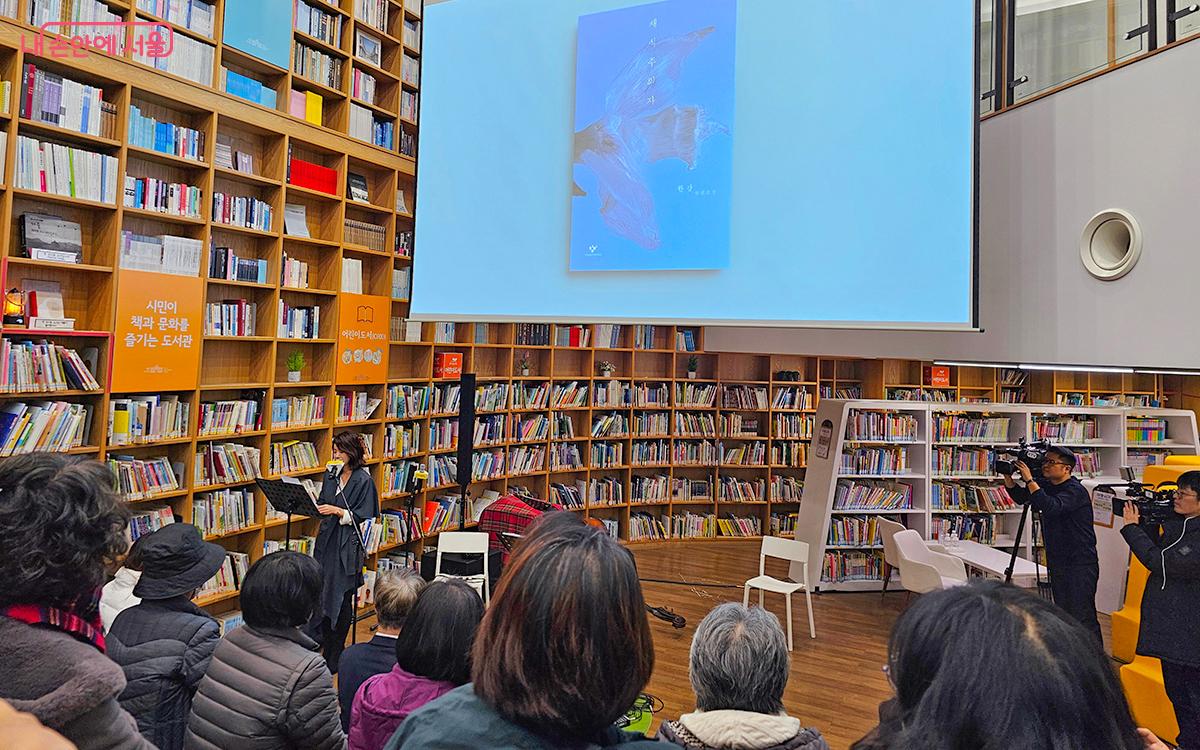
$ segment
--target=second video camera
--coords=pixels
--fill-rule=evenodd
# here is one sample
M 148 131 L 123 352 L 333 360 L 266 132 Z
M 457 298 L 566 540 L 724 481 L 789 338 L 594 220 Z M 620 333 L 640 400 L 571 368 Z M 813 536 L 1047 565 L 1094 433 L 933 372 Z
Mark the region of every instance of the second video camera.
M 1014 476 L 1018 471 L 1016 464 L 1019 460 L 1027 466 L 1034 477 L 1041 476 L 1043 463 L 1051 445 L 1048 441 L 1040 440 L 1029 443 L 1022 437 L 1017 447 L 998 451 L 994 465 L 996 473 L 1005 476 Z
M 1177 486 L 1172 483 L 1164 483 L 1153 488 L 1149 485 L 1135 480 L 1134 471 L 1129 467 L 1122 467 L 1121 472 L 1125 483 L 1121 485 L 1102 485 L 1096 489 L 1106 489 L 1114 494 L 1113 511 L 1116 516 L 1123 515 L 1125 503 L 1131 503 L 1138 508 L 1141 524 L 1156 526 L 1174 517 L 1174 503 Z M 1124 498 L 1116 494 L 1114 490 L 1122 485 L 1126 489 Z

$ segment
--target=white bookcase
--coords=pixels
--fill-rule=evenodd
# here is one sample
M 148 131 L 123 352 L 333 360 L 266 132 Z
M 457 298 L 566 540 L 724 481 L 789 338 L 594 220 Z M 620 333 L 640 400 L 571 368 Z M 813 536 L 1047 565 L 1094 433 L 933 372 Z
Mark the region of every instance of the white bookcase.
M 817 410 L 813 440 L 795 537 L 810 544 L 810 578 L 819 578 L 823 590 L 878 590 L 882 582 L 870 574 L 831 580 L 826 575 L 826 554 L 839 561 L 873 561 L 876 570 L 881 567 L 878 539 L 857 538 L 854 544 L 830 544 L 830 531 L 833 523 L 881 516 L 897 521 L 932 540 L 956 517 L 968 516 L 976 523 L 990 523 L 996 538 L 989 543 L 1010 550 L 1015 542 L 1022 557 L 1033 559 L 1035 546 L 1030 523 L 1021 539 L 1015 539 L 1021 508 L 983 512 L 941 507 L 934 501 L 947 487 L 1002 486 L 1000 476 L 974 468 L 957 473 L 953 463 L 947 468 L 938 458 L 955 457 L 957 450 L 985 452 L 1015 446 L 1021 438 L 1032 441 L 1044 436 L 1098 462 L 1098 470 L 1076 474 L 1083 479 L 1119 481 L 1119 467 L 1141 460 L 1160 462 L 1165 455 L 1198 453 L 1196 419 L 1191 410 L 1108 407 L 1082 407 L 1035 404 L 990 404 L 918 403 L 903 401 L 822 399 Z M 905 494 L 911 500 L 897 508 L 864 510 L 835 507 L 840 484 L 880 488 Z M 961 437 L 938 429 L 950 419 L 995 420 L 987 436 Z M 858 429 L 870 420 L 902 426 L 903 430 L 879 433 Z

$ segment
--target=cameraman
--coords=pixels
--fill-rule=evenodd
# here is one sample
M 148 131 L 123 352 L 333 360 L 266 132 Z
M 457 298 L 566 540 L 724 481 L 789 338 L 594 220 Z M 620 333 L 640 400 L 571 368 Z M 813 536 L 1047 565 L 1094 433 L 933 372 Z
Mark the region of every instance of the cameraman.
M 1023 505 L 1028 503 L 1041 514 L 1047 565 L 1054 602 L 1090 631 L 1098 644 L 1103 643 L 1095 603 L 1099 572 L 1099 567 L 1090 494 L 1072 474 L 1076 461 L 1074 454 L 1066 447 L 1054 445 L 1048 448 L 1042 464 L 1041 477 L 1035 478 L 1027 465 L 1019 460 L 1015 465 L 1025 486 L 1018 486 L 1009 475 L 1004 478 L 1004 483 L 1014 501 Z
M 1176 517 L 1152 528 L 1142 525 L 1139 510 L 1132 502 L 1125 502 L 1123 517 L 1126 525 L 1120 530 L 1136 558 L 1151 571 L 1141 601 L 1141 625 L 1136 653 L 1161 659 L 1165 690 L 1174 707 L 1179 727 L 1178 746 L 1183 750 L 1200 750 L 1200 615 L 1200 526 L 1200 471 L 1189 471 L 1179 476 L 1174 503 Z

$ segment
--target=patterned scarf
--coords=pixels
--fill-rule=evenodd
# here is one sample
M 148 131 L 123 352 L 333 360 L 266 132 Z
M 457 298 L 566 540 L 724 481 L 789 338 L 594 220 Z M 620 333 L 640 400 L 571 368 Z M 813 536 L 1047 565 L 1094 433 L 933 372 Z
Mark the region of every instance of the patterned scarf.
M 99 610 L 101 589 L 97 589 L 83 606 L 68 610 L 46 605 L 31 605 L 16 604 L 0 608 L 0 615 L 28 624 L 50 627 L 67 633 L 84 642 L 93 646 L 103 653 L 106 647 Z

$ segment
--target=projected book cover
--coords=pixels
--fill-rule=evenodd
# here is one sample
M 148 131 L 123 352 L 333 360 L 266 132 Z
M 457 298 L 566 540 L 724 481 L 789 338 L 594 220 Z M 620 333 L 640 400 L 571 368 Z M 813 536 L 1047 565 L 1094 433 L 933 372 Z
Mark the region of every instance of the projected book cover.
M 736 0 L 670 0 L 581 16 L 578 27 L 570 271 L 658 270 L 715 270 L 729 266 L 733 133 Z

